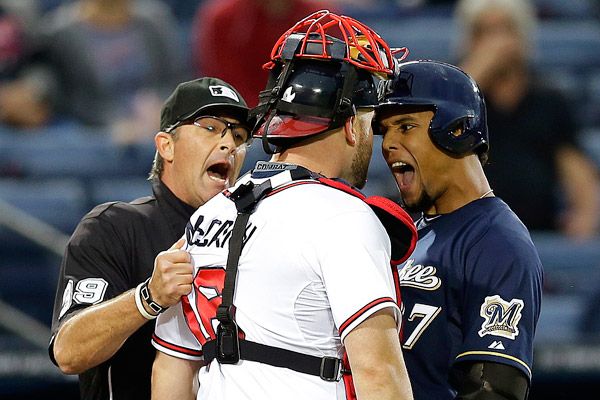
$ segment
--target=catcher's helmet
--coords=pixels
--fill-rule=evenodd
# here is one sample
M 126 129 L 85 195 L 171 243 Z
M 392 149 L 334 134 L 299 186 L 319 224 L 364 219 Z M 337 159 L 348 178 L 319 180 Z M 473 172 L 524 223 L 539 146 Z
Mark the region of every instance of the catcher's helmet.
M 269 143 L 281 148 L 317 134 L 342 126 L 349 117 L 355 114 L 357 107 L 375 107 L 381 99 L 378 94 L 378 81 L 392 78 L 395 62 L 394 53 L 401 52 L 407 54 L 406 48 L 392 51 L 379 35 L 363 24 L 349 17 L 336 15 L 325 10 L 310 14 L 282 35 L 273 48 L 270 61 L 263 67 L 271 70 L 267 88 L 259 95 L 259 105 L 250 112 L 257 120 L 253 136 L 263 138 L 263 146 L 267 152 L 272 153 L 281 149 L 271 149 Z
M 435 112 L 429 127 L 429 133 L 432 140 L 437 146 L 453 154 L 463 155 L 472 151 L 478 154 L 488 153 L 489 142 L 486 118 L 486 108 L 483 96 L 474 80 L 460 69 L 455 66 L 441 62 L 426 60 L 420 60 L 400 64 L 396 75 L 392 81 L 386 82 L 384 99 L 377 110 L 383 111 L 387 108 L 404 107 L 422 107 L 430 109 Z M 457 128 L 462 128 L 460 133 Z

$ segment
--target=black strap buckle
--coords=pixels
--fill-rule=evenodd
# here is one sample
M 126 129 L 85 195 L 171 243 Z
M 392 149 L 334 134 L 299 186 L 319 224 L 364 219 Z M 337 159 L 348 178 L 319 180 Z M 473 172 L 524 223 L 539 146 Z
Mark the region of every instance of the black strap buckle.
M 251 180 L 245 184 L 241 185 L 230 195 L 230 199 L 234 201 L 238 212 L 248 213 L 252 213 L 255 207 L 260 200 L 272 189 L 270 180 L 267 180 L 259 185 L 255 185 Z
M 229 307 L 219 306 L 217 312 L 217 316 L 220 322 L 217 328 L 216 337 L 216 358 L 219 363 L 224 364 L 237 364 L 240 359 L 239 328 L 233 317 L 233 306 Z
M 340 380 L 342 375 L 341 360 L 336 357 L 321 357 L 320 372 L 319 377 L 326 381 L 331 382 Z

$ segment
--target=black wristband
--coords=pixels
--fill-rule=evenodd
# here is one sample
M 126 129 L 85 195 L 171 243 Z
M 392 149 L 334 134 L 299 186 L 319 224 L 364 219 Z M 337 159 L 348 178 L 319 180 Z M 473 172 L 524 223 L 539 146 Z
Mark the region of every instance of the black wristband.
M 148 278 L 142 285 L 140 291 L 141 296 L 144 301 L 152 310 L 157 315 L 165 311 L 167 308 L 160 305 L 153 300 L 148 286 L 150 278 Z

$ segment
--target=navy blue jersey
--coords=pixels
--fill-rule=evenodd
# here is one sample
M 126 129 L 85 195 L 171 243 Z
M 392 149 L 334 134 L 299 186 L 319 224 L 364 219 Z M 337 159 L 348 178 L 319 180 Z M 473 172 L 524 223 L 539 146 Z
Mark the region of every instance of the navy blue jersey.
M 419 239 L 413 255 L 401 266 L 399 271 L 403 305 L 403 319 L 402 342 L 405 360 L 411 381 L 415 399 L 453 399 L 456 393 L 448 382 L 448 374 L 452 364 L 463 361 L 490 361 L 507 364 L 517 368 L 530 378 L 533 353 L 533 338 L 540 311 L 543 273 L 539 256 L 524 225 L 502 200 L 492 197 L 474 201 L 453 212 L 428 219 L 424 218 L 417 222 Z

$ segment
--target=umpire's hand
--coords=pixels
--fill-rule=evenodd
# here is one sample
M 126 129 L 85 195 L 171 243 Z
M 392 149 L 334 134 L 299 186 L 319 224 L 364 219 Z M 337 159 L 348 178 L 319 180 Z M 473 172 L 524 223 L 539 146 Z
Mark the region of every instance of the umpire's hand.
M 155 260 L 153 273 L 148 285 L 151 296 L 154 301 L 165 308 L 169 307 L 179 302 L 181 297 L 190 293 L 192 289 L 193 273 L 193 268 L 191 255 L 186 251 L 182 249 L 186 239 L 181 238 L 169 249 L 158 254 Z

